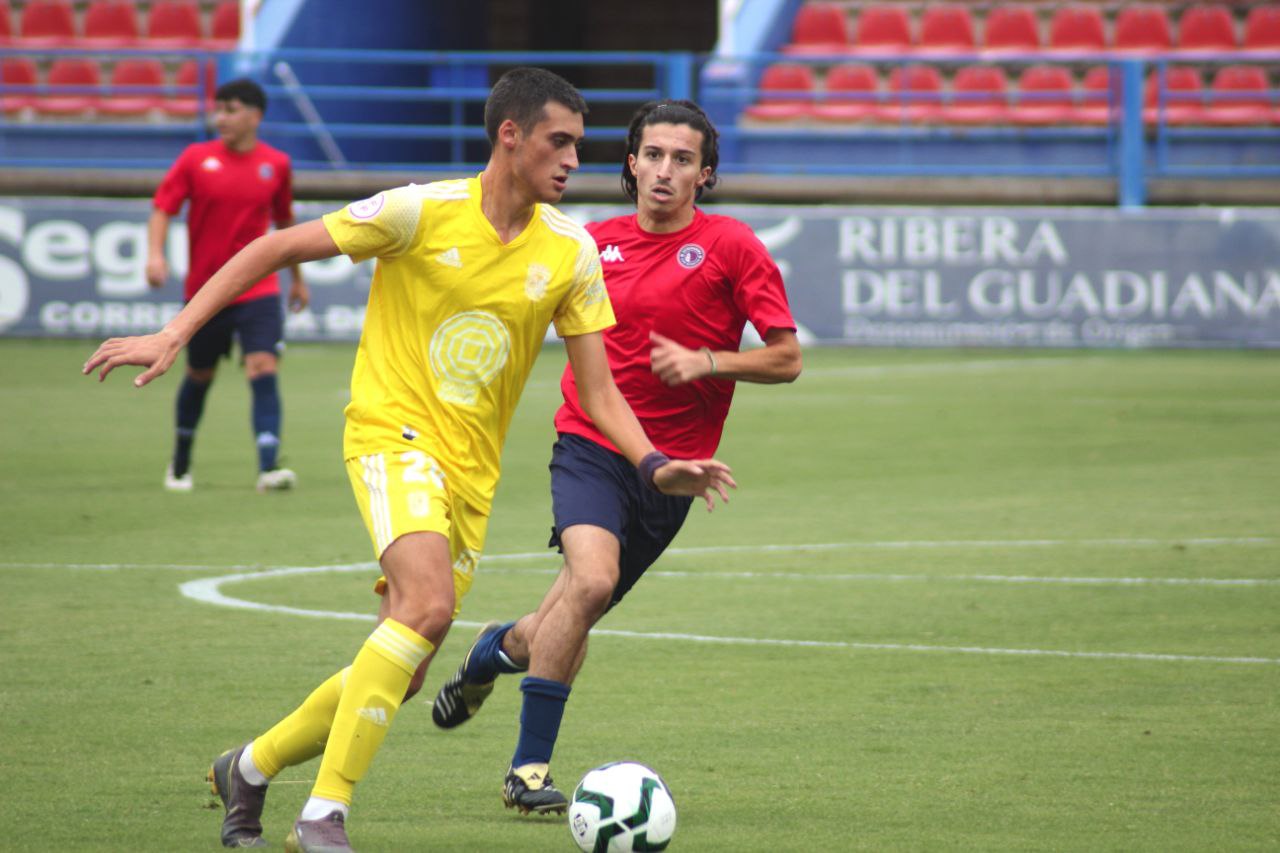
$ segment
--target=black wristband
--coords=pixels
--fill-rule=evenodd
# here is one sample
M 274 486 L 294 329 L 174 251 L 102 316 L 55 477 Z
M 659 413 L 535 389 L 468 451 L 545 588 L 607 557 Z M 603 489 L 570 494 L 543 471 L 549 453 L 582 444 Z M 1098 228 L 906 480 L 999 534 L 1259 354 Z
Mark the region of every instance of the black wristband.
M 644 456 L 637 467 L 638 474 L 642 482 L 653 491 L 660 491 L 657 487 L 654 479 L 657 470 L 671 461 L 667 455 L 659 451 L 655 450 Z

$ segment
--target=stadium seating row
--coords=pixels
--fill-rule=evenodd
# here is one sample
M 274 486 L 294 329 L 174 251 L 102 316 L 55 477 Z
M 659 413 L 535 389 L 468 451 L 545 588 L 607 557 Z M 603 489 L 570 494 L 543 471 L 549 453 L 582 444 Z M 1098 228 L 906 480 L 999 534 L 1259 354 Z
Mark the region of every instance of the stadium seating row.
M 1175 28 L 1164 6 L 1152 4 L 1124 4 L 1116 12 L 1108 39 L 1108 22 L 1098 5 L 1073 4 L 1057 7 L 1048 20 L 1046 40 L 1041 38 L 1042 25 L 1036 8 L 1021 4 L 995 5 L 978 21 L 968 6 L 952 3 L 926 4 L 916 20 L 905 6 L 887 3 L 860 4 L 852 26 L 841 4 L 813 0 L 800 7 L 794 20 L 792 38 L 782 51 L 793 54 L 904 53 L 1038 52 L 1044 50 L 1078 52 L 1126 52 L 1268 50 L 1280 49 L 1280 3 L 1250 8 L 1242 28 L 1238 26 L 1230 7 L 1219 5 L 1191 5 L 1180 15 Z
M 154 0 L 146 11 L 130 0 L 90 0 L 79 21 L 69 0 L 30 0 L 15 11 L 8 0 L 0 0 L 0 44 L 20 49 L 73 48 L 105 49 L 122 48 L 180 48 L 222 50 L 233 46 L 240 34 L 240 10 L 238 0 L 219 0 L 209 13 L 207 27 L 200 5 L 193 0 Z
M 98 62 L 88 58 L 61 57 L 53 61 L 42 84 L 37 64 L 28 57 L 9 57 L 0 62 L 0 81 L 4 86 L 4 93 L 0 95 L 0 109 L 9 119 L 30 117 L 82 119 L 96 117 L 111 119 L 168 117 L 189 118 L 198 112 L 199 61 L 184 61 L 170 78 L 163 63 L 153 58 L 132 58 L 116 61 L 109 75 L 104 75 Z M 215 64 L 206 60 L 204 87 L 207 112 L 215 85 Z
M 949 91 L 938 68 L 927 64 L 896 65 L 888 74 L 887 86 L 882 89 L 879 73 L 869 64 L 851 63 L 832 66 L 819 89 L 812 65 L 781 63 L 766 68 L 760 83 L 761 99 L 744 111 L 744 117 L 751 122 L 845 122 L 1050 125 L 1067 124 L 1099 125 L 1108 123 L 1114 101 L 1108 67 L 1089 68 L 1078 87 L 1069 69 L 1061 65 L 1033 65 L 1021 72 L 1014 90 L 1002 66 L 988 64 L 968 65 L 954 72 Z M 1273 101 L 1266 70 L 1258 65 L 1227 65 L 1214 72 L 1211 88 L 1205 89 L 1200 70 L 1185 65 L 1150 72 L 1144 91 L 1144 121 L 1181 125 L 1198 124 L 1224 126 L 1280 124 L 1280 109 Z

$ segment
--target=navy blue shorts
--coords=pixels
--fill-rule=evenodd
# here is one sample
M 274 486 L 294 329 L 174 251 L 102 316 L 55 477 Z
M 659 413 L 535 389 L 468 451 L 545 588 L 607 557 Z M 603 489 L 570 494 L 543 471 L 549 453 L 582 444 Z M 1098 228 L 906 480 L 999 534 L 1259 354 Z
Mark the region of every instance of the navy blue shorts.
M 562 550 L 559 536 L 567 527 L 585 523 L 613 532 L 620 544 L 620 576 L 609 607 L 617 604 L 671 543 L 687 517 L 694 498 L 659 494 L 642 483 L 634 466 L 623 457 L 588 439 L 572 434 L 561 434 L 554 446 L 550 467 L 554 525 L 549 546 Z
M 283 311 L 279 295 L 271 295 L 226 307 L 195 333 L 187 346 L 188 364 L 193 369 L 207 369 L 215 367 L 219 359 L 230 355 L 233 338 L 239 341 L 241 353 L 270 352 L 278 355 L 282 351 L 283 331 Z

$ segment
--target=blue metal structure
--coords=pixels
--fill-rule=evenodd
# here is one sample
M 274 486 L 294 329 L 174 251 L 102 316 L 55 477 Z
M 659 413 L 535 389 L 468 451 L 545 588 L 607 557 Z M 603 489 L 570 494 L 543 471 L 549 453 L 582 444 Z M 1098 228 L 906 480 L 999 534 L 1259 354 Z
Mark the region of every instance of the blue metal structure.
M 1156 123 L 1143 122 L 1143 82 L 1150 71 L 1187 58 L 1170 53 L 1155 59 L 1112 59 L 1111 123 L 1103 126 L 1032 127 L 919 125 L 751 126 L 740 121 L 743 107 L 757 99 L 759 74 L 769 63 L 785 60 L 825 65 L 848 57 L 795 57 L 772 53 L 707 57 L 671 52 L 531 53 L 287 48 L 235 54 L 58 51 L 57 55 L 89 55 L 110 60 L 143 55 L 167 59 L 217 60 L 221 78 L 247 71 L 265 85 L 272 102 L 262 134 L 291 153 L 299 170 L 468 170 L 480 167 L 487 156 L 481 109 L 494 71 L 521 63 L 576 70 L 589 67 L 632 68 L 652 84 L 633 88 L 583 89 L 590 103 L 631 105 L 656 97 L 695 97 L 708 108 L 723 133 L 721 171 L 740 174 L 1090 177 L 1115 179 L 1122 206 L 1141 206 L 1149 179 L 1167 177 L 1280 177 L 1280 127 L 1182 127 L 1164 122 L 1163 106 L 1172 95 L 1160 85 Z M 0 119 L 0 167 L 164 168 L 185 144 L 208 136 L 206 117 L 200 112 L 193 121 L 157 123 L 49 122 Z M 1198 64 L 1246 60 L 1274 66 L 1280 55 L 1236 55 L 1216 57 L 1195 54 Z M 622 140 L 624 127 L 589 125 L 591 139 Z M 1079 61 L 1081 57 L 1035 57 L 1001 57 L 1001 63 Z M 884 67 L 920 59 L 916 57 L 882 57 L 874 61 Z M 198 87 L 167 92 L 197 97 L 203 105 L 208 93 Z M 4 50 L 0 54 L 52 56 L 51 51 Z M 982 57 L 949 56 L 948 66 L 980 61 Z M 614 172 L 616 158 L 583 169 Z M 109 87 L 85 94 L 111 94 Z

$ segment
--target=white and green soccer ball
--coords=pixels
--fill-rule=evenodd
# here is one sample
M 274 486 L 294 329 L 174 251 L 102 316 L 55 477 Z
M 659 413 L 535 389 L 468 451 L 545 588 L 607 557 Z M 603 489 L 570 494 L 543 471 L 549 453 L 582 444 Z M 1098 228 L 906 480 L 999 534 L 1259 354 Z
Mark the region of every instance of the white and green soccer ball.
M 650 768 L 636 762 L 614 762 L 589 771 L 575 789 L 568 812 L 570 832 L 578 847 L 586 853 L 613 853 L 617 851 L 661 851 L 667 848 L 676 827 L 676 809 L 670 790 L 660 776 Z

